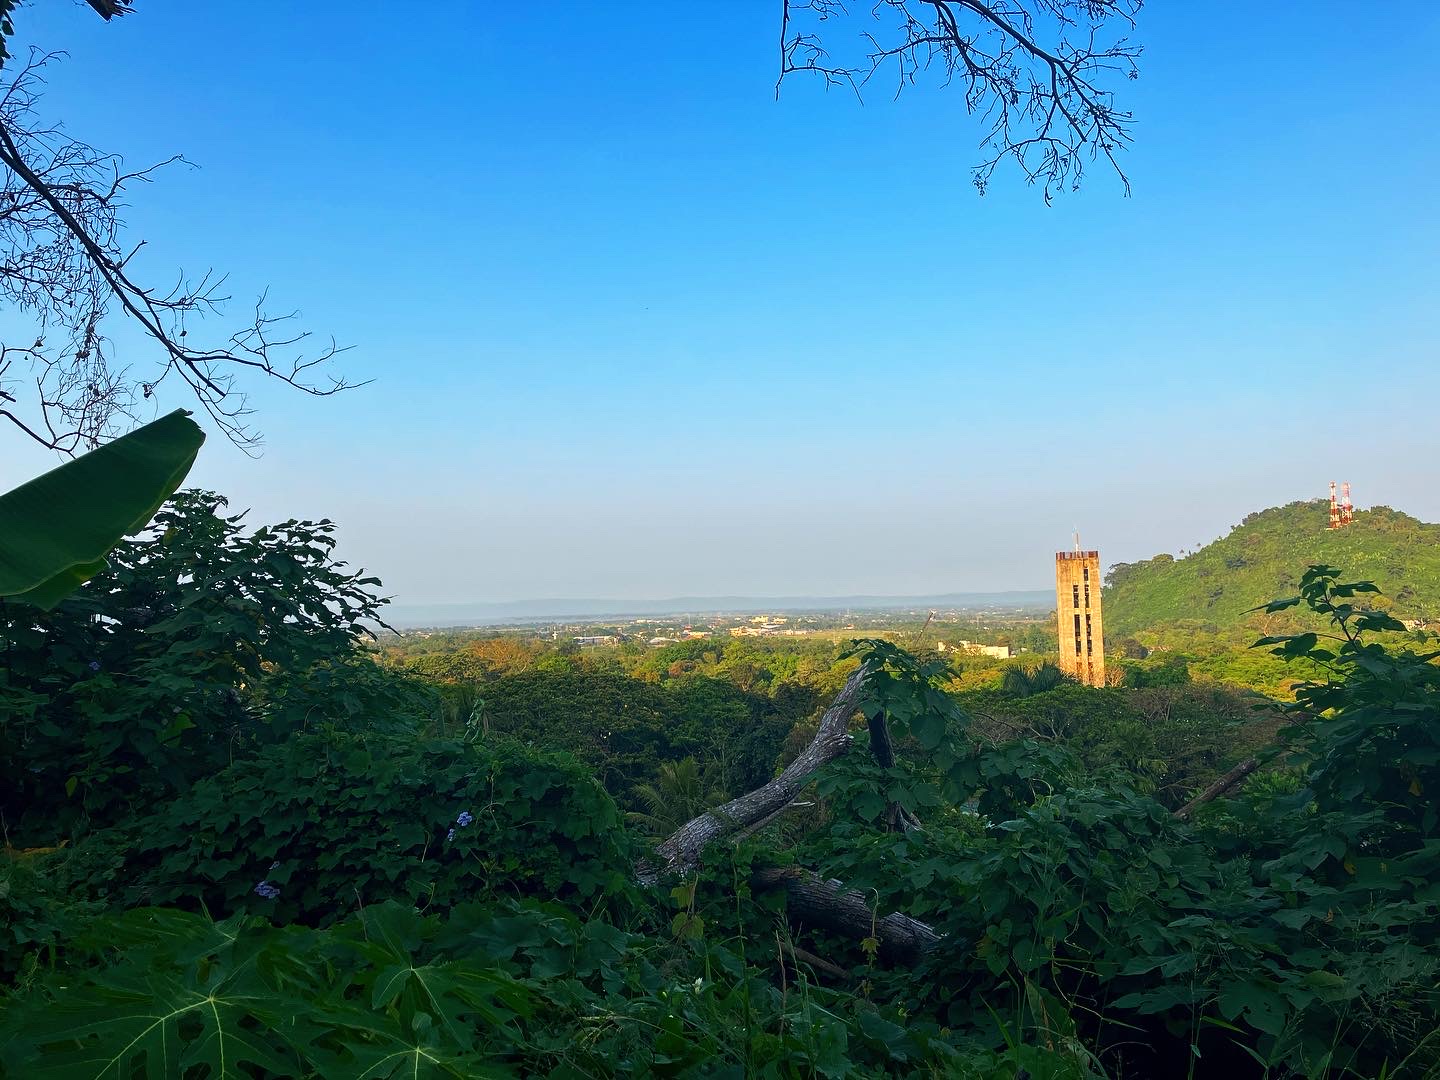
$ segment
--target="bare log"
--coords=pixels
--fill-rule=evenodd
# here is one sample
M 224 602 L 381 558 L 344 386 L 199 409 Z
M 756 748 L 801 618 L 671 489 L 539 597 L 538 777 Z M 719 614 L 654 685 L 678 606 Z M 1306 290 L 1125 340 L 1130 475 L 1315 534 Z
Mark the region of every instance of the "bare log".
M 695 818 L 655 848 L 661 865 L 646 862 L 636 868 L 640 882 L 653 885 L 666 874 L 693 870 L 704 847 L 731 833 L 751 834 L 787 810 L 816 770 L 846 752 L 854 741 L 848 729 L 872 665 L 864 664 L 852 674 L 839 695 L 823 715 L 814 740 L 781 774 L 759 788 Z M 859 940 L 875 937 L 882 957 L 893 962 L 912 962 L 942 939 L 928 924 L 896 912 L 878 917 L 863 893 L 800 868 L 762 868 L 753 876 L 755 886 L 784 888 L 791 923 L 822 928 Z M 884 765 L 894 762 L 887 731 L 876 754 Z M 897 820 L 898 828 L 918 827 L 911 814 Z
M 864 893 L 800 868 L 786 867 L 759 869 L 752 879 L 757 886 L 785 889 L 787 914 L 792 924 L 820 928 L 859 940 L 873 937 L 878 941 L 880 956 L 890 962 L 913 963 L 942 940 L 942 936 L 927 924 L 898 912 L 879 916 Z
M 665 874 L 687 871 L 696 867 L 700 853 L 707 845 L 731 832 L 741 830 L 778 812 L 797 797 L 814 772 L 846 751 L 854 740 L 848 729 L 870 667 L 867 663 L 852 673 L 839 695 L 823 715 L 816 735 L 808 747 L 777 776 L 758 789 L 736 798 L 691 820 L 656 847 L 656 855 L 662 860 L 659 867 L 649 864 L 639 867 L 639 878 L 643 883 L 652 884 Z
M 1250 758 L 1236 766 L 1218 779 L 1209 787 L 1199 795 L 1174 812 L 1173 816 L 1181 820 L 1187 820 L 1200 807 L 1234 788 L 1259 767 L 1258 758 Z

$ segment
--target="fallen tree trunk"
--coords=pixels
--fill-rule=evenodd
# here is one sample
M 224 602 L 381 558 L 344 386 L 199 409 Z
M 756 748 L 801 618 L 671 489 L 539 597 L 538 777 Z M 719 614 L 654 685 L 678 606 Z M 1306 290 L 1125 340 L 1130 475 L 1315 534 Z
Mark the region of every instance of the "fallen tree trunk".
M 790 805 L 818 769 L 846 752 L 854 741 L 848 730 L 872 665 L 864 664 L 851 675 L 839 695 L 823 715 L 813 741 L 779 775 L 756 790 L 692 819 L 655 848 L 660 864 L 648 862 L 637 867 L 640 882 L 652 885 L 668 874 L 683 873 L 696 868 L 702 849 L 729 834 L 757 831 Z M 752 882 L 759 887 L 781 887 L 785 890 L 787 913 L 792 923 L 822 928 L 859 940 L 874 937 L 885 960 L 911 963 L 942 939 L 929 925 L 897 912 L 879 916 L 861 892 L 803 869 L 788 867 L 757 870 Z M 878 753 L 884 765 L 894 763 L 887 730 L 881 733 Z M 919 822 L 907 814 L 895 823 L 901 828 L 918 828 Z
M 822 717 L 814 740 L 779 775 L 759 788 L 692 819 L 656 847 L 655 852 L 661 863 L 645 862 L 636 867 L 640 882 L 654 885 L 665 875 L 689 872 L 698 865 L 700 854 L 707 845 L 728 835 L 749 836 L 774 820 L 792 803 L 819 768 L 845 753 L 854 741 L 848 730 L 872 666 L 867 663 L 855 671 Z M 822 928 L 857 940 L 876 939 L 880 956 L 891 963 L 913 963 L 942 941 L 942 936 L 929 925 L 897 911 L 880 916 L 862 892 L 798 867 L 757 869 L 752 880 L 756 886 L 784 888 L 787 913 L 792 924 Z M 1196 809 L 1232 789 L 1259 766 L 1253 757 L 1237 766 L 1172 815 L 1186 821 Z M 883 720 L 871 724 L 872 746 L 881 765 L 892 765 L 895 757 Z M 898 806 L 892 806 L 887 824 L 896 831 L 920 829 L 920 822 Z
M 927 924 L 898 912 L 879 916 L 864 894 L 836 880 L 826 880 L 811 872 L 795 867 L 758 869 L 751 880 L 756 886 L 781 887 L 785 890 L 787 915 L 792 923 L 800 927 L 818 927 L 858 940 L 876 938 L 880 956 L 890 962 L 913 963 L 942 940 L 942 936 Z
M 777 776 L 758 789 L 736 798 L 691 820 L 658 845 L 655 852 L 662 862 L 659 867 L 649 864 L 638 867 L 642 883 L 652 884 L 665 874 L 686 872 L 697 865 L 700 852 L 714 840 L 752 825 L 778 812 L 798 796 L 814 772 L 846 751 L 854 740 L 847 730 L 871 667 L 864 664 L 850 676 L 840 694 L 822 716 L 817 734 L 808 747 Z
M 1218 779 L 1209 787 L 1199 795 L 1174 812 L 1173 816 L 1181 820 L 1188 820 L 1195 810 L 1232 789 L 1258 768 L 1260 761 L 1256 758 L 1250 758 L 1236 766 Z

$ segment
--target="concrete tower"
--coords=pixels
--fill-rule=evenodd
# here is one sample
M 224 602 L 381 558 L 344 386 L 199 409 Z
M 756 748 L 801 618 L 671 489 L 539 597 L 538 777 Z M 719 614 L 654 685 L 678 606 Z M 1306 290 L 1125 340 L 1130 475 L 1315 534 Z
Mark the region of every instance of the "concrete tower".
M 1057 624 L 1061 668 L 1086 685 L 1105 686 L 1105 671 L 1101 609 L 1101 576 L 1098 550 L 1080 550 L 1077 534 L 1075 550 L 1056 554 Z

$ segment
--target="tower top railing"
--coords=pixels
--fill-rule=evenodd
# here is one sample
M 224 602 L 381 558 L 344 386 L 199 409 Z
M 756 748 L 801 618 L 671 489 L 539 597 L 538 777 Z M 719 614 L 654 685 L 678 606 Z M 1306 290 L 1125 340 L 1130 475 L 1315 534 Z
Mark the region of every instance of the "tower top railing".
M 1090 550 L 1086 551 L 1060 551 L 1056 552 L 1056 561 L 1061 561 L 1090 559 L 1098 560 L 1099 556 L 1098 550 Z

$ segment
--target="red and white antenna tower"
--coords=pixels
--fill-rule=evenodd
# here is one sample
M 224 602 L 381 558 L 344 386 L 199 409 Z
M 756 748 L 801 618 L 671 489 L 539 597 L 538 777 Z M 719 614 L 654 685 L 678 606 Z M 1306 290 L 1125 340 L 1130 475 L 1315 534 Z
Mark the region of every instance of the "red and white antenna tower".
M 1328 528 L 1333 530 L 1339 528 L 1341 524 L 1340 514 L 1336 491 L 1337 487 L 1336 483 L 1332 480 L 1329 485 L 1330 491 L 1330 498 Z
M 1340 507 L 1340 526 L 1347 526 L 1352 523 L 1353 511 L 1353 504 L 1351 499 L 1350 482 L 1342 482 L 1342 493 Z

